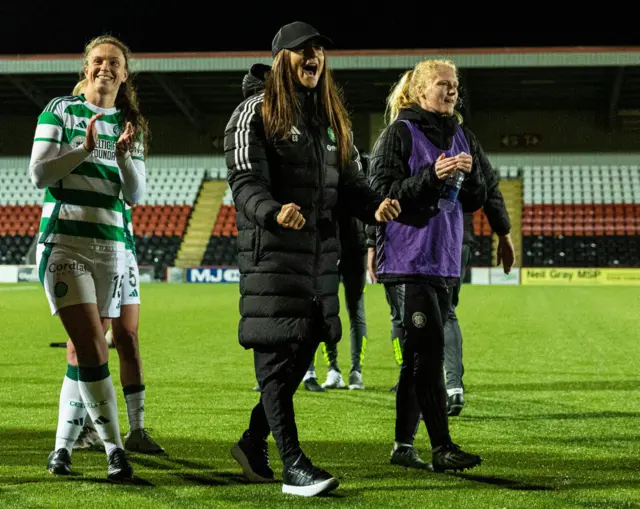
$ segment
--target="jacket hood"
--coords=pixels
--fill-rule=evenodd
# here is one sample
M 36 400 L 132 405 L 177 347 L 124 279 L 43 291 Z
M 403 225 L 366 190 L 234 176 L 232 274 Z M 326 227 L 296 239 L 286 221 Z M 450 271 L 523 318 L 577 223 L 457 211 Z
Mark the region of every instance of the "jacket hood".
M 251 96 L 259 93 L 264 90 L 265 86 L 266 73 L 272 69 L 269 65 L 257 63 L 253 65 L 248 73 L 243 77 L 242 86 L 243 95 L 245 99 Z

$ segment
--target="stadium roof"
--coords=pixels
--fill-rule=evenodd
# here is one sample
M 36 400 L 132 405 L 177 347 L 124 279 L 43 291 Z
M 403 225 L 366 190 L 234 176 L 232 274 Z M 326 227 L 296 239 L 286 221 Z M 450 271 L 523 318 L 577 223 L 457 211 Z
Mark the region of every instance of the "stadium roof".
M 391 86 L 404 71 L 423 58 L 451 58 L 461 70 L 461 82 L 470 110 L 580 110 L 601 111 L 604 115 L 617 116 L 621 111 L 640 110 L 640 48 L 590 47 L 559 47 L 555 48 L 500 48 L 429 50 L 366 50 L 329 52 L 329 58 L 337 79 L 344 89 L 349 108 L 354 112 L 380 111 Z M 143 110 L 148 115 L 184 114 L 197 124 L 203 115 L 228 114 L 242 100 L 240 80 L 254 62 L 271 63 L 270 54 L 262 52 L 233 52 L 229 53 L 171 53 L 137 54 L 134 70 L 139 72 L 136 81 Z M 81 58 L 77 55 L 0 56 L 0 101 L 3 115 L 37 115 L 51 97 L 69 95 L 78 77 Z

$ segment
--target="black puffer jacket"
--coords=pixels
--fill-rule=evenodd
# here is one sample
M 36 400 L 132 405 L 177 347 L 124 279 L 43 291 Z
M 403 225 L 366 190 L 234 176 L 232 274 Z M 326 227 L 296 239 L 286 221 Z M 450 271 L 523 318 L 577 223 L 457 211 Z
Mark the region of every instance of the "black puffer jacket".
M 367 251 L 367 240 L 366 227 L 376 228 L 373 224 L 369 226 L 350 214 L 340 211 L 339 219 L 340 237 L 341 246 L 342 250 L 341 265 L 350 270 L 358 270 L 361 266 L 363 271 L 367 269 L 363 262 L 363 257 Z M 361 164 L 364 176 L 367 177 L 367 158 L 361 157 Z
M 362 256 L 366 254 L 367 244 L 365 225 L 358 219 L 339 209 L 338 223 L 340 233 L 339 238 L 341 246 L 341 266 L 352 270 L 362 265 Z M 266 75 L 272 68 L 265 64 L 254 64 L 251 68 L 249 73 L 244 76 L 242 84 L 243 95 L 245 99 L 264 91 Z M 362 157 L 360 161 L 364 175 L 367 176 L 367 168 L 368 162 L 367 158 Z M 370 227 L 375 229 L 375 225 Z
M 354 215 L 368 224 L 376 224 L 374 214 L 382 200 L 369 186 L 361 170 L 358 151 L 352 145 L 351 162 L 344 168 L 340 167 L 337 148 L 327 121 L 315 113 L 315 91 L 299 90 L 298 95 L 302 108 L 287 140 L 266 140 L 262 116 L 263 93 L 250 96 L 238 106 L 230 118 L 225 131 L 225 151 L 229 182 L 237 211 L 238 242 L 240 277 L 240 308 L 239 341 L 246 348 L 273 346 L 290 342 L 315 341 L 338 342 L 342 334 L 339 312 L 338 289 L 339 284 L 338 263 L 341 254 L 338 227 L 339 212 Z M 275 220 L 283 204 L 293 203 L 300 206 L 307 223 L 298 231 L 280 227 Z M 249 86 L 258 73 L 254 70 L 245 81 Z

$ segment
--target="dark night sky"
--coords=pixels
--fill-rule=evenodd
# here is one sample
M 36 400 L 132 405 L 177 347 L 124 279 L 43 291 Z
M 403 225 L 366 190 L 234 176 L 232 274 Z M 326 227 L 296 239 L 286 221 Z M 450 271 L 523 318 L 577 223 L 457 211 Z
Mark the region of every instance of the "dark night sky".
M 413 9 L 406 10 L 407 4 L 403 3 L 404 13 L 397 14 L 372 9 L 368 3 L 369 15 L 343 15 L 338 12 L 341 1 L 318 4 L 319 8 L 307 13 L 302 10 L 273 9 L 273 2 L 268 7 L 256 8 L 253 3 L 239 2 L 241 10 L 220 12 L 217 8 L 218 2 L 210 2 L 214 15 L 204 15 L 187 0 L 183 0 L 167 10 L 146 7 L 144 2 L 112 2 L 105 7 L 91 8 L 78 4 L 38 7 L 26 10 L 17 1 L 1 8 L 0 55 L 28 54 L 79 53 L 89 39 L 102 33 L 109 32 L 123 39 L 134 52 L 269 50 L 272 38 L 280 26 L 294 20 L 306 21 L 333 39 L 336 49 L 367 49 L 555 46 L 623 46 L 640 45 L 639 31 L 619 29 L 613 34 L 602 28 L 595 30 L 581 23 L 552 26 L 544 26 L 532 20 L 526 25 L 527 16 L 513 16 L 511 21 L 488 14 L 448 17 L 442 13 L 439 17 L 422 15 Z

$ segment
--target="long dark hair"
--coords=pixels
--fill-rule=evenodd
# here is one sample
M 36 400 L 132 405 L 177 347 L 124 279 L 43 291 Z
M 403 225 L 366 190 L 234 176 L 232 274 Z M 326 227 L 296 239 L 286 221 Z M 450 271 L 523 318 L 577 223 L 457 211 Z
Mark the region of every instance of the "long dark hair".
M 129 69 L 129 65 L 131 58 L 131 51 L 122 41 L 110 35 L 103 35 L 95 38 L 88 43 L 85 47 L 83 57 L 83 67 L 88 64 L 88 57 L 91 51 L 97 46 L 103 44 L 110 44 L 120 49 L 124 55 L 125 61 L 125 68 L 129 76 L 126 82 L 121 84 L 115 100 L 115 107 L 124 115 L 124 122 L 131 122 L 134 128 L 134 138 L 138 139 L 142 138 L 144 146 L 144 153 L 147 154 L 151 135 L 146 118 L 141 113 L 136 90 L 133 84 L 133 76 Z M 80 80 L 73 89 L 73 95 L 77 95 L 83 92 L 86 87 L 87 80 L 84 76 L 84 72 L 80 71 Z
M 290 53 L 287 49 L 276 54 L 271 71 L 267 74 L 262 111 L 266 137 L 273 139 L 285 139 L 289 134 L 293 126 L 296 113 L 300 112 L 301 106 L 295 94 L 296 84 L 290 64 Z M 332 72 L 327 65 L 327 60 L 325 55 L 325 66 L 317 86 L 320 92 L 316 94 L 318 111 L 323 113 L 336 137 L 339 158 L 342 165 L 348 164 L 353 140 L 351 133 L 352 123 L 343 102 L 342 94 L 333 78 Z

